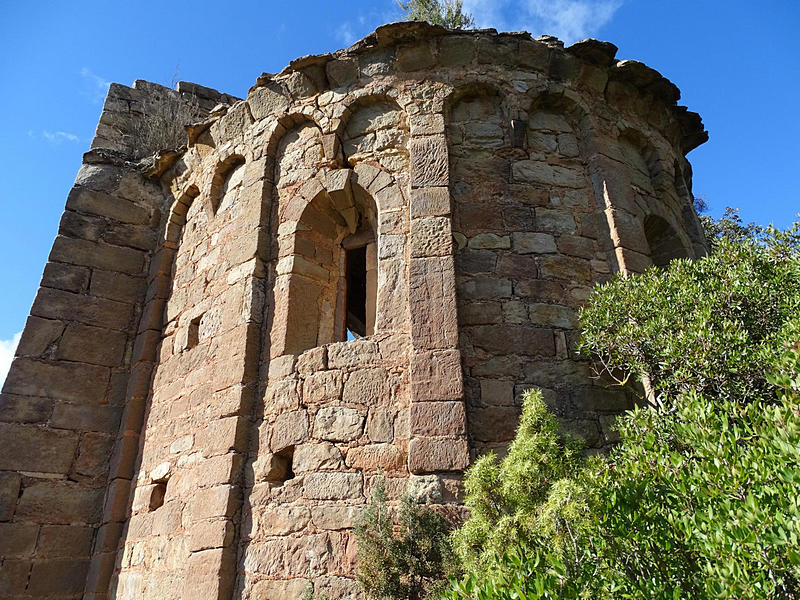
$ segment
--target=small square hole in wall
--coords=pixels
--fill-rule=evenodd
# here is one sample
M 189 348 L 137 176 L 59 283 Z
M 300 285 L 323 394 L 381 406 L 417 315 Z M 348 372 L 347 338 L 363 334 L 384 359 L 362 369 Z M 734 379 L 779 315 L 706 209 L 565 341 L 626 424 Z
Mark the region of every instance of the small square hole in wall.
M 153 484 L 153 485 L 150 491 L 150 496 L 148 506 L 151 512 L 163 506 L 166 493 L 167 482 L 164 482 Z
M 198 345 L 199 341 L 200 324 L 202 319 L 203 315 L 199 315 L 192 320 L 189 325 L 187 340 L 187 349 L 190 349 Z
M 282 485 L 287 481 L 294 478 L 295 474 L 293 470 L 293 464 L 294 446 L 290 446 L 273 455 L 272 456 L 269 470 L 265 479 L 276 488 Z

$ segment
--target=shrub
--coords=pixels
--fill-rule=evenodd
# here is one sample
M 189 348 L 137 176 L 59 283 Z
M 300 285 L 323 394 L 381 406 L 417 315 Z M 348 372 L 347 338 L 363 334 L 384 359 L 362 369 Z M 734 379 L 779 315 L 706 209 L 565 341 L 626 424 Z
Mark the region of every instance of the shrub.
M 590 460 L 559 473 L 562 456 L 533 445 L 521 458 L 552 463 L 538 468 L 550 477 L 539 490 L 547 490 L 547 502 L 524 505 L 513 521 L 527 526 L 508 528 L 500 550 L 484 555 L 478 566 L 467 557 L 468 575 L 445 595 L 452 600 L 487 598 L 593 598 L 800 599 L 800 342 L 800 247 L 796 227 L 784 233 L 769 229 L 761 239 L 722 240 L 714 254 L 694 263 L 674 261 L 667 270 L 617 280 L 599 289 L 582 316 L 585 332 L 583 348 L 601 355 L 603 368 L 625 380 L 649 373 L 661 398 L 657 410 L 639 408 L 619 418 L 620 443 L 607 458 Z M 559 519 L 542 519 L 543 507 L 557 497 L 561 484 L 571 491 L 572 510 L 558 512 Z M 485 473 L 473 467 L 465 485 L 488 492 Z M 503 489 L 511 475 L 495 469 L 489 478 Z M 535 435 L 556 435 L 544 418 L 538 418 Z M 486 519 L 478 510 L 457 536 L 477 527 L 471 521 Z M 534 432 L 521 426 L 514 443 Z
M 454 574 L 455 563 L 449 542 L 450 524 L 441 514 L 407 494 L 401 499 L 398 515 L 398 523 L 396 528 L 387 505 L 384 485 L 382 481 L 377 484 L 371 501 L 355 529 L 358 542 L 358 557 L 357 580 L 368 596 L 377 600 L 394 599 L 418 600 L 437 593 L 441 590 L 448 576 Z
M 201 119 L 201 111 L 197 100 L 192 97 L 183 97 L 176 92 L 164 93 L 158 93 L 153 91 L 142 107 L 142 113 L 133 123 L 133 130 L 130 135 L 131 150 L 135 158 L 149 157 L 162 150 L 176 150 L 187 143 L 188 137 L 186 130 L 186 126 Z

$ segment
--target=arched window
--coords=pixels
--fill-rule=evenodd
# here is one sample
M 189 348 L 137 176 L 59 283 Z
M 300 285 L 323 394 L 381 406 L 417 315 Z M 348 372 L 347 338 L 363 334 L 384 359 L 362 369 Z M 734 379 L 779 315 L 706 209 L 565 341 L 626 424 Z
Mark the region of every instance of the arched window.
M 649 215 L 644 222 L 645 236 L 650 249 L 650 254 L 653 264 L 659 267 L 666 267 L 670 261 L 680 258 L 688 258 L 689 254 L 676 231 L 666 220 L 661 217 L 654 215 Z

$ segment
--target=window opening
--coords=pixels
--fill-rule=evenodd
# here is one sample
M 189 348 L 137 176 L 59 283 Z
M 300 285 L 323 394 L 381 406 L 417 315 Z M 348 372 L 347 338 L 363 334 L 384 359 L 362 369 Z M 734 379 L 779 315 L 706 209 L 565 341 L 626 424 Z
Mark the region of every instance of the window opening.
M 365 337 L 367 333 L 367 267 L 366 246 L 346 250 L 346 327 L 349 340 L 351 334 L 355 337 Z

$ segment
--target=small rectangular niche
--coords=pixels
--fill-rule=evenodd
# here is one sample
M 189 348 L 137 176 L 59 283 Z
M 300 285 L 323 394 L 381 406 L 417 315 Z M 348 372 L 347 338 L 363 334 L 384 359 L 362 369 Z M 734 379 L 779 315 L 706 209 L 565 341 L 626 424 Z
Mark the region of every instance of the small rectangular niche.
M 200 325 L 203 315 L 201 314 L 193 319 L 190 323 L 188 328 L 187 343 L 187 349 L 191 349 L 199 344 Z
M 294 478 L 295 474 L 293 470 L 293 459 L 295 447 L 290 446 L 272 455 L 269 470 L 266 476 L 266 480 L 274 487 L 281 487 L 285 482 Z

